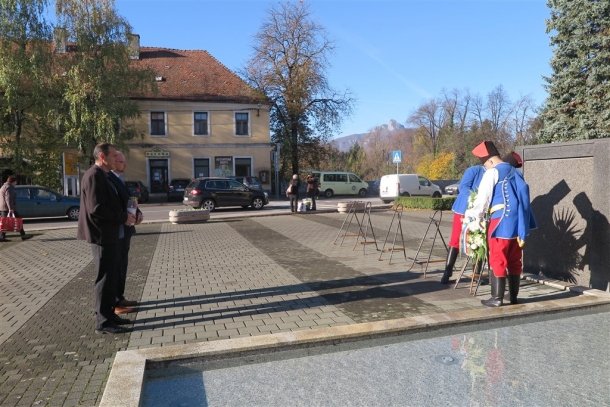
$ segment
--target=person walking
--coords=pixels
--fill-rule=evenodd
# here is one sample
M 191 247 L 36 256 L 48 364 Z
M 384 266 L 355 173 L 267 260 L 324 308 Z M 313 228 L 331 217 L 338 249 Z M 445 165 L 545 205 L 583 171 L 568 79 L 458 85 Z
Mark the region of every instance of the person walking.
M 15 187 L 17 183 L 17 177 L 10 175 L 0 189 L 0 216 L 4 217 L 9 216 L 19 217 L 16 202 L 16 192 Z M 22 240 L 28 240 L 34 236 L 25 233 L 25 232 L 22 226 L 19 232 Z M 6 238 L 6 234 L 4 231 L 0 231 L 0 242 L 5 242 L 10 241 Z
M 465 217 L 471 219 L 482 219 L 489 211 L 490 217 L 487 237 L 488 241 L 491 288 L 491 297 L 486 300 L 480 300 L 482 304 L 489 307 L 497 307 L 502 305 L 506 287 L 506 280 L 508 279 L 510 298 L 510 304 L 516 304 L 522 271 L 522 250 L 530 230 L 536 227 L 535 219 L 530 207 L 529 188 L 522 176 L 512 165 L 502 160 L 493 142 L 489 141 L 483 141 L 472 150 L 472 154 L 479 158 L 487 168 L 480 182 L 478 192 L 472 208 L 466 210 Z
M 136 301 L 127 300 L 124 295 L 126 283 L 128 264 L 128 260 L 131 238 L 136 232 L 134 225 L 119 225 L 119 250 L 120 254 L 118 280 L 116 286 L 116 301 L 114 311 L 117 314 L 122 314 L 134 311 L 133 307 L 137 305 Z M 128 188 L 126 187 L 123 174 L 126 168 L 125 156 L 122 152 L 117 151 L 114 163 L 114 167 L 109 173 L 109 179 L 115 187 L 120 198 L 122 207 L 127 208 L 130 197 Z M 143 219 L 142 211 L 138 208 L 136 210 L 136 225 L 140 224 Z
M 449 280 L 453 273 L 454 266 L 459 253 L 460 243 L 464 214 L 468 206 L 468 200 L 471 193 L 477 191 L 480 182 L 485 172 L 485 168 L 482 164 L 472 166 L 466 169 L 459 183 L 459 191 L 452 207 L 453 215 L 452 227 L 448 251 L 444 273 L 441 279 L 441 284 L 448 284 Z M 478 262 L 474 266 L 475 268 L 474 273 L 480 273 L 483 265 Z
M 299 182 L 298 175 L 294 174 L 289 184 L 286 192 L 287 196 L 290 200 L 291 213 L 296 213 L 298 208 L 299 192 Z
M 96 277 L 94 287 L 95 332 L 101 334 L 115 334 L 129 332 L 130 330 L 120 326 L 131 322 L 115 314 L 113 308 L 115 304 L 116 289 L 119 267 L 118 261 L 120 257 L 119 244 L 120 225 L 131 224 L 135 223 L 136 219 L 134 215 L 127 212 L 126 206 L 122 205 L 116 188 L 108 178 L 110 170 L 114 167 L 114 162 L 117 150 L 112 144 L 102 143 L 95 146 L 93 153 L 96 162 L 85 172 L 81 181 L 81 196 L 77 235 L 77 239 L 87 241 L 91 246 Z
M 318 193 L 318 183 L 317 179 L 312 175 L 314 174 L 309 174 L 306 179 L 307 187 L 306 191 L 307 197 L 311 199 L 312 203 L 311 210 L 316 210 L 316 201 Z

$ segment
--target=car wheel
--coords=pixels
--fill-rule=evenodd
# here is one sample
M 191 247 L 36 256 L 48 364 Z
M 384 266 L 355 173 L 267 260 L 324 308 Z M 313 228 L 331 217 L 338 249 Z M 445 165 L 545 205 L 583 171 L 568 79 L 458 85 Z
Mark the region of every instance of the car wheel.
M 402 194 L 401 192 L 401 196 L 405 197 L 409 197 L 411 195 L 407 192 L 403 192 Z
M 334 194 L 333 190 L 332 189 L 328 189 L 324 191 L 324 196 L 327 198 L 332 198 Z
M 391 200 L 382 200 L 382 201 L 384 204 L 388 204 L 392 202 Z
M 363 189 L 360 190 L 358 194 L 359 197 L 366 197 L 367 193 L 367 190 L 363 188 Z
M 252 207 L 257 210 L 259 210 L 263 208 L 264 207 L 264 203 L 262 198 L 254 198 L 252 201 Z
M 68 209 L 67 214 L 67 215 L 70 220 L 77 221 L 79 217 L 79 213 L 80 211 L 79 207 L 72 207 Z
M 442 197 L 441 193 L 440 193 L 437 191 L 433 193 L 432 197 L 435 198 L 440 198 Z
M 210 199 L 205 199 L 207 200 L 203 200 L 200 207 L 202 209 L 208 209 L 211 213 L 215 208 L 215 204 L 214 200 Z

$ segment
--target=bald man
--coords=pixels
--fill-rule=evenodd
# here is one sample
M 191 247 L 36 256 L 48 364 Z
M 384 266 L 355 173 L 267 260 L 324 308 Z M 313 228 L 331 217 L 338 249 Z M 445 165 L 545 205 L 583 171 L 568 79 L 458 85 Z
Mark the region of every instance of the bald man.
M 114 310 L 116 314 L 122 314 L 134 311 L 133 307 L 137 305 L 137 301 L 130 301 L 125 298 L 125 290 L 128 265 L 128 257 L 130 248 L 131 236 L 136 233 L 134 225 L 122 225 L 122 231 L 119 232 L 119 253 L 120 253 L 118 265 L 119 270 L 116 288 L 116 302 Z M 124 154 L 117 150 L 113 167 L 109 177 L 110 181 L 114 184 L 118 192 L 123 207 L 126 208 L 129 197 L 129 192 L 126 186 L 123 178 L 123 174 L 126 168 L 126 162 Z M 137 208 L 135 224 L 139 224 L 143 221 L 143 216 L 141 211 Z

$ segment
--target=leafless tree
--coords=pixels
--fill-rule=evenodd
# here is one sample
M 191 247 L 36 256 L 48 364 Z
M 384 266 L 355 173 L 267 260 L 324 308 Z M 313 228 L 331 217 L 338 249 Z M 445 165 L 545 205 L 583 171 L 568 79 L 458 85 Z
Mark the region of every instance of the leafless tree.
M 436 156 L 439 146 L 440 131 L 444 126 L 446 118 L 446 112 L 443 108 L 443 104 L 441 100 L 433 99 L 422 105 L 409 117 L 408 122 L 409 123 L 414 125 L 421 130 L 418 134 L 423 137 L 421 141 L 430 154 Z
M 328 64 L 328 57 L 333 49 L 333 43 L 328 39 L 324 28 L 311 20 L 307 2 L 285 2 L 279 4 L 270 10 L 267 18 L 255 38 L 254 52 L 242 74 L 246 81 L 261 92 L 271 105 L 270 117 L 273 142 L 280 142 L 287 154 L 292 173 L 299 173 L 299 146 L 303 144 L 318 143 L 327 139 L 340 124 L 343 118 L 352 111 L 353 100 L 347 91 L 340 93 L 333 90 L 328 83 L 325 73 Z

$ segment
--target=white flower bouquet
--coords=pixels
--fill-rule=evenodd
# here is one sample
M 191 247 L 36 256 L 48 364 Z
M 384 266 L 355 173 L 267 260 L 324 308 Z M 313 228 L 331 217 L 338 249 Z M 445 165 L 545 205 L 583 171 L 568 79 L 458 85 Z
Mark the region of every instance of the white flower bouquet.
M 462 231 L 462 251 L 476 262 L 485 261 L 488 255 L 487 236 L 487 219 L 478 217 L 464 217 Z M 468 208 L 471 209 L 476 198 L 476 192 L 472 191 L 468 200 Z

